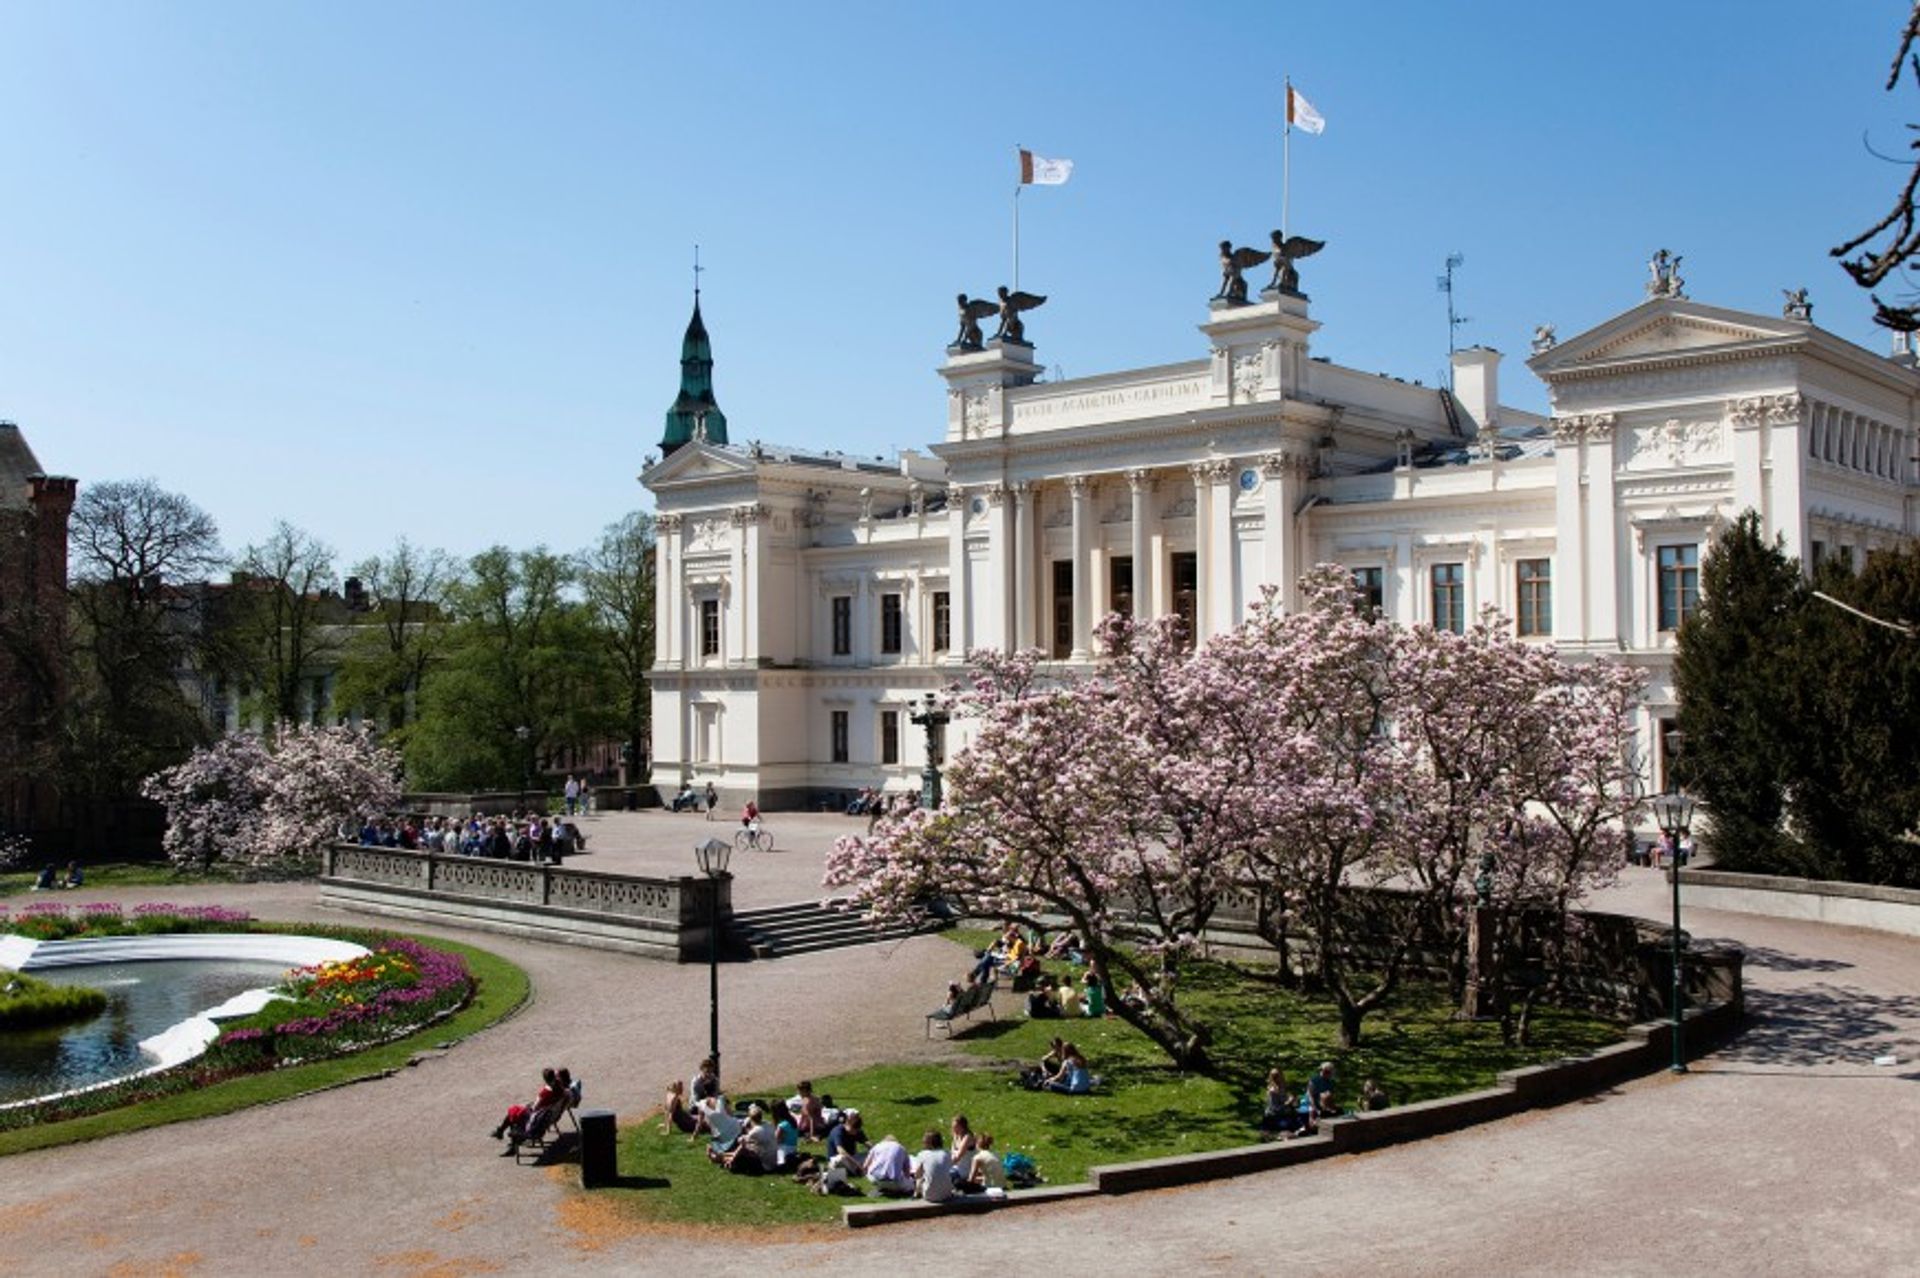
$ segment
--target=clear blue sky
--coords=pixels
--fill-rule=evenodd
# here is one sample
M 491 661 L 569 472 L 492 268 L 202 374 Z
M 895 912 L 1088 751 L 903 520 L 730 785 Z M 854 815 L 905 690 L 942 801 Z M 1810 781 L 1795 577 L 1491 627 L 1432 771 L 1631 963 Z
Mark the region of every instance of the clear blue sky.
M 1881 214 L 1904 173 L 1863 150 L 1862 132 L 1898 152 L 1920 95 L 1880 91 L 1905 3 L 1854 3 L 954 4 L 218 3 L 3 0 L 0 20 L 0 416 L 20 422 L 46 466 L 88 482 L 149 475 L 211 510 L 234 549 L 286 518 L 339 547 L 343 565 L 406 536 L 465 555 L 494 542 L 574 550 L 646 497 L 633 478 L 659 439 L 689 305 L 691 245 L 701 243 L 718 393 L 735 437 L 884 454 L 939 438 L 945 402 L 934 370 L 953 331 L 953 294 L 988 292 L 1008 278 L 1014 144 L 1077 162 L 1072 183 L 1023 195 L 1023 286 L 1051 297 L 1029 326 L 1043 360 L 1072 376 L 1199 357 L 1219 238 L 1256 243 L 1278 222 L 1282 77 L 1289 73 L 1330 122 L 1322 137 L 1294 137 L 1292 229 L 1330 241 L 1302 272 L 1318 320 L 1317 355 L 1432 383 L 1445 361 L 1442 260 L 1461 251 L 1462 338 L 1524 356 L 1533 323 L 1553 321 L 1563 338 L 1641 300 L 1647 255 L 1661 245 L 1682 253 L 1692 297 L 1775 315 L 1783 286 L 1809 286 L 1820 324 L 1878 350 L 1866 303 L 1825 251 Z M 1503 398 L 1542 409 L 1545 395 L 1513 358 Z

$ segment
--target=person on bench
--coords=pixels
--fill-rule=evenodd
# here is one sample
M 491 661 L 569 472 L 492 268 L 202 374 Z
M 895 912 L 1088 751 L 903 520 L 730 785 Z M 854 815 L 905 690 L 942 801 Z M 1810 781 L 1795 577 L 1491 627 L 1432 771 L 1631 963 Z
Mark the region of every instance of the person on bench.
M 532 1105 L 514 1104 L 509 1107 L 504 1117 L 491 1134 L 494 1139 L 509 1138 L 508 1154 L 517 1152 L 517 1146 L 525 1140 L 527 1127 L 534 1113 L 552 1104 L 558 1089 L 557 1071 L 550 1066 L 542 1069 L 542 1085 Z
M 564 1067 L 554 1071 L 553 1093 L 547 1097 L 544 1104 L 537 1103 L 527 1118 L 523 1134 L 513 1144 L 524 1142 L 537 1142 L 543 1138 L 548 1128 L 580 1100 L 581 1085 L 572 1079 L 569 1070 Z

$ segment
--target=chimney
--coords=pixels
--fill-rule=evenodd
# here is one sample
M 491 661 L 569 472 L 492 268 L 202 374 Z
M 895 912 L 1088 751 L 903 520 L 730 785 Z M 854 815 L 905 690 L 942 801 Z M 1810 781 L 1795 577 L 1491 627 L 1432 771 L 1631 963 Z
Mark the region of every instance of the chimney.
M 1482 346 L 1475 346 L 1452 353 L 1452 366 L 1454 386 L 1453 393 L 1463 411 L 1474 424 L 1476 431 L 1496 432 L 1498 425 L 1498 366 L 1501 359 L 1501 352 Z
M 350 576 L 345 579 L 344 586 L 345 603 L 349 610 L 355 612 L 367 611 L 370 607 L 362 579 L 357 576 Z

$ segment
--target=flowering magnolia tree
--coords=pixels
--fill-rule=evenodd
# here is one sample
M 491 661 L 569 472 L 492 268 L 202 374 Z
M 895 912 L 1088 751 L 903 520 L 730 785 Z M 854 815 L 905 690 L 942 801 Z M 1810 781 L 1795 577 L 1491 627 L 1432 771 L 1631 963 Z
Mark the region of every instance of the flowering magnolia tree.
M 400 796 L 398 754 L 378 744 L 370 730 L 345 726 L 281 725 L 270 748 L 260 738 L 244 734 L 229 735 L 195 752 L 186 762 L 149 777 L 141 792 L 167 808 L 168 826 L 163 845 L 174 863 L 202 869 L 221 861 L 250 866 L 312 867 L 323 844 L 344 829 L 391 809 Z
M 1516 641 L 1493 616 L 1464 634 L 1394 627 L 1359 608 L 1348 570 L 1325 564 L 1301 581 L 1302 607 L 1289 613 L 1270 590 L 1236 629 L 1190 652 L 1170 622 L 1141 628 L 1114 617 L 1100 631 L 1105 662 L 1086 678 L 1047 678 L 1039 653 L 969 655 L 979 675 L 958 709 L 979 719 L 978 735 L 948 769 L 948 807 L 882 823 L 871 837 L 840 840 L 826 880 L 881 917 L 907 913 L 940 896 L 967 913 L 1036 926 L 1066 922 L 1108 972 L 1134 978 L 1143 1006 L 1115 1008 L 1184 1065 L 1203 1061 L 1208 1032 L 1178 1005 L 1176 964 L 1228 892 L 1245 892 L 1288 977 L 1295 972 L 1338 1004 L 1343 1045 L 1357 1045 L 1365 1016 L 1387 1003 L 1420 950 L 1441 945 L 1464 967 L 1466 906 L 1483 852 L 1495 849 L 1494 903 L 1566 918 L 1569 903 L 1616 867 L 1637 796 L 1625 718 L 1640 687 L 1637 674 L 1607 663 L 1567 665 L 1546 648 Z

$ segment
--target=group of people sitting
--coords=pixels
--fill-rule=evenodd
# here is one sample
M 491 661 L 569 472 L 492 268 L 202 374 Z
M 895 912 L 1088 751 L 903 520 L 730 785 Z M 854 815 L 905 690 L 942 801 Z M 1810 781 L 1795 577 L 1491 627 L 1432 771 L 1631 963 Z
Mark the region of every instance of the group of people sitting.
M 1025 993 L 1029 1018 L 1100 1018 L 1109 1015 L 1114 996 L 1110 980 L 1098 960 L 1087 955 L 1076 931 L 1064 931 L 1051 938 L 1029 936 L 1016 925 L 1008 927 L 988 949 L 976 953 L 976 962 L 967 975 L 968 984 L 979 984 L 1005 977 L 1013 991 Z M 1057 978 L 1043 970 L 1046 959 L 1086 966 L 1077 981 L 1067 975 Z
M 573 1078 L 567 1068 L 546 1067 L 541 1072 L 542 1084 L 532 1103 L 510 1105 L 501 1121 L 491 1133 L 494 1139 L 506 1139 L 509 1143 L 501 1156 L 516 1155 L 522 1143 L 537 1143 L 562 1115 L 578 1106 L 582 1097 L 582 1084 Z
M 69 862 L 64 879 L 59 877 L 55 864 L 51 862 L 45 863 L 36 878 L 31 890 L 37 891 L 78 888 L 84 886 L 85 881 L 84 872 L 79 862 L 75 860 Z
M 1056 1036 L 1052 1039 L 1049 1050 L 1036 1067 L 1021 1070 L 1019 1081 L 1030 1090 L 1043 1090 L 1072 1095 L 1083 1095 L 1092 1091 L 1097 1079 L 1091 1072 L 1085 1055 L 1077 1045 Z
M 573 821 L 549 817 L 531 812 L 519 812 L 510 817 L 487 817 L 476 813 L 464 821 L 457 817 L 397 818 L 369 818 L 358 831 L 358 843 L 364 846 L 392 847 L 436 853 L 555 864 L 584 849 L 587 838 Z
M 676 813 L 687 811 L 699 812 L 704 811 L 711 815 L 719 800 L 717 789 L 712 781 L 707 782 L 703 793 L 695 790 L 691 781 L 683 782 L 681 789 L 670 802 L 670 810 Z
M 1344 1112 L 1336 1100 L 1334 1068 L 1332 1061 L 1324 1061 L 1310 1077 L 1303 1092 L 1297 1094 L 1290 1090 L 1282 1071 L 1276 1067 L 1268 1074 L 1258 1129 L 1263 1139 L 1279 1139 L 1316 1134 L 1321 1119 L 1341 1116 Z M 1374 1111 L 1388 1108 L 1388 1096 L 1373 1077 L 1364 1080 L 1357 1108 L 1362 1111 Z
M 788 1099 L 748 1103 L 743 1114 L 730 1104 L 721 1089 L 715 1062 L 704 1059 L 691 1083 L 670 1082 L 663 1109 L 662 1134 L 678 1131 L 696 1141 L 706 1138 L 708 1160 L 732 1175 L 788 1174 L 818 1193 L 860 1194 L 863 1181 L 881 1196 L 947 1201 L 959 1193 L 1004 1192 L 1008 1179 L 990 1133 L 974 1134 L 964 1114 L 953 1118 L 951 1152 L 938 1130 L 927 1130 L 918 1153 L 909 1156 L 903 1144 L 891 1133 L 870 1145 L 859 1109 L 835 1107 L 830 1095 L 816 1095 L 810 1079 L 799 1082 L 796 1093 Z M 822 1143 L 821 1151 L 801 1154 L 801 1141 Z

